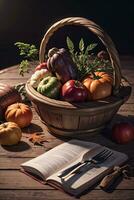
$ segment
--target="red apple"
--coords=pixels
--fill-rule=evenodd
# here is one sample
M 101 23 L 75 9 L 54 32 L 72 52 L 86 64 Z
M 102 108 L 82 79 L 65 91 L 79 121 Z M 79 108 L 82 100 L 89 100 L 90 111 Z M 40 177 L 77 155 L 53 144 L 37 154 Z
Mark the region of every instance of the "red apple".
M 134 140 L 134 126 L 132 124 L 125 122 L 121 122 L 123 123 L 118 123 L 113 126 L 112 131 L 112 135 L 113 141 L 114 139 L 117 143 L 122 144 L 128 143 L 129 141 Z
M 40 63 L 40 64 L 36 66 L 35 71 L 43 69 L 46 69 L 47 67 L 47 62 L 42 62 L 44 63 Z
M 64 100 L 71 102 L 82 102 L 86 100 L 88 95 L 88 92 L 86 88 L 80 81 L 74 80 L 70 80 L 66 82 L 62 87 L 62 96 Z

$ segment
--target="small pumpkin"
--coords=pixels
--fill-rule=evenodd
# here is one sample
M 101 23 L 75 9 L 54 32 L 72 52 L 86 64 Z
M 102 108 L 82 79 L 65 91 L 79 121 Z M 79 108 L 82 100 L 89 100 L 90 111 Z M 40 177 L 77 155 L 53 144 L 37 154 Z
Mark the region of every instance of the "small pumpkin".
M 67 51 L 63 48 L 59 49 L 55 48 L 53 48 L 49 50 L 48 55 L 49 58 L 47 62 L 48 69 L 55 75 L 56 75 L 59 80 L 64 84 L 66 82 L 71 79 L 77 79 L 77 68 L 70 55 L 68 51 Z
M 34 88 L 36 89 L 43 78 L 47 77 L 52 75 L 50 71 L 46 68 L 45 69 L 41 69 L 36 71 L 35 72 L 31 77 L 30 80 L 30 85 Z
M 0 114 L 0 119 L 3 119 L 4 115 L 4 113 L 7 107 L 12 104 L 17 102 L 21 102 L 22 101 L 21 97 L 19 93 L 15 88 L 10 86 L 6 84 L 0 83 L 0 110 L 1 116 Z
M 16 123 L 12 122 L 7 122 L 0 125 L 0 144 L 3 145 L 13 145 L 17 144 L 20 140 L 22 136 L 22 132 L 20 128 Z
M 93 99 L 91 100 L 96 100 L 104 98 L 110 96 L 112 92 L 112 86 L 113 80 L 111 76 L 112 75 L 110 75 L 105 72 L 95 72 L 95 76 L 91 75 L 93 76 L 90 75 L 83 80 L 83 84 L 85 85 L 89 92 L 88 98 L 89 100 Z
M 5 118 L 8 122 L 9 121 L 17 123 L 20 128 L 23 128 L 28 126 L 28 124 L 29 126 L 32 120 L 33 116 L 33 114 L 31 108 L 27 105 L 23 103 L 17 103 L 13 104 L 9 106 L 8 107 L 5 113 Z

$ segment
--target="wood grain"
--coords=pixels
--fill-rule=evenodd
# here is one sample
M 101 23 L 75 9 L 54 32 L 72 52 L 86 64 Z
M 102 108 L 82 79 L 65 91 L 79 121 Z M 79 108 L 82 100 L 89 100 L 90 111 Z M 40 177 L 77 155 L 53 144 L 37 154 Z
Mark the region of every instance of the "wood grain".
M 69 196 L 66 194 L 60 191 L 54 190 L 55 191 L 49 190 L 0 190 L 0 199 L 3 200 L 12 200 L 10 199 L 17 200 L 34 200 L 56 200 L 75 200 L 76 198 Z M 116 190 L 112 193 L 107 193 L 103 191 L 99 190 L 94 190 L 90 191 L 91 190 L 87 191 L 88 193 L 88 197 L 86 194 L 81 197 L 80 199 L 83 200 L 98 200 L 96 199 L 103 200 L 123 200 L 125 196 L 125 200 L 133 200 L 134 198 L 134 190 L 125 190 L 127 191 L 121 190 Z
M 0 146 L 0 200 L 11 200 L 9 199 L 18 200 L 42 200 L 46 199 L 51 200 L 53 199 L 58 200 L 68 199 L 69 200 L 76 199 L 70 196 L 55 189 L 47 185 L 43 185 L 29 177 L 19 171 L 20 167 L 20 164 L 43 153 L 69 139 L 65 139 L 65 138 L 48 133 L 46 128 L 37 115 L 37 114 L 32 106 L 34 117 L 31 125 L 23 130 L 23 134 L 22 141 L 17 145 L 10 147 Z M 127 102 L 121 107 L 107 128 L 101 133 L 97 135 L 91 136 L 87 135 L 79 138 L 84 140 L 99 143 L 113 149 L 126 153 L 129 157 L 128 163 L 134 167 L 134 141 L 124 145 L 119 145 L 112 141 L 110 137 L 111 133 L 111 129 L 114 123 L 118 121 L 126 121 L 134 123 L 134 74 L 134 57 L 121 57 L 122 72 L 132 85 L 133 90 L 131 96 Z M 108 193 L 103 191 L 97 186 L 94 188 L 86 191 L 84 195 L 82 195 L 80 199 L 87 200 L 87 199 L 92 200 L 121 200 L 125 198 L 125 200 L 134 200 L 134 176 L 129 180 L 124 180 L 118 184 L 116 188 L 112 193 Z M 11 77 L 10 85 L 16 84 L 20 82 L 26 82 L 30 76 L 31 73 L 26 75 L 25 78 L 21 78 L 18 74 L 18 66 L 14 66 L 1 71 L 0 72 L 0 82 L 6 83 L 9 82 L 9 77 Z M 28 136 L 35 132 L 39 132 L 46 135 L 45 136 L 51 140 L 45 143 L 44 147 L 33 145 L 30 141 L 29 143 Z M 85 123 L 81 119 L 81 124 Z
M 0 188 L 3 189 L 53 189 L 53 188 L 47 185 L 44 185 L 40 183 L 35 180 L 34 180 L 30 177 L 24 174 L 18 170 L 13 170 L 9 169 L 11 170 L 1 170 L 0 177 Z M 123 189 L 127 190 L 134 189 L 134 177 L 132 177 L 131 180 L 132 181 L 125 179 L 115 188 L 124 190 Z M 99 186 L 94 187 L 97 189 L 100 189 Z
M 0 188 L 3 189 L 53 189 L 50 186 L 42 184 L 21 172 L 22 171 L 16 170 L 1 170 L 0 177 Z

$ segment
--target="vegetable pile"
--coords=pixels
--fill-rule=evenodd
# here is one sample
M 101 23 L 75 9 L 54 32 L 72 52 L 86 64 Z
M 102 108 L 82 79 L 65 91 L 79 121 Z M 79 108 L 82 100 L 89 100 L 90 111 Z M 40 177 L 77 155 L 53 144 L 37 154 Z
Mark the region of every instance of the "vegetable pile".
M 71 39 L 67 36 L 67 44 L 68 50 L 64 48 L 59 49 L 55 47 L 49 50 L 45 62 L 40 64 L 36 66 L 34 74 L 30 77 L 30 84 L 35 90 L 43 95 L 48 97 L 54 99 L 62 100 L 70 102 L 81 102 L 102 99 L 107 97 L 111 95 L 112 93 L 113 78 L 112 77 L 113 71 L 109 57 L 107 52 L 101 51 L 96 55 L 92 52 L 97 45 L 98 44 L 91 44 L 86 47 L 82 38 L 79 42 L 79 49 L 77 52 Z
M 30 79 L 30 84 L 36 91 L 45 96 L 49 98 L 56 99 L 63 101 L 73 102 L 77 102 L 94 101 L 108 97 L 112 95 L 113 77 L 113 69 L 107 52 L 102 50 L 96 54 L 92 53 L 97 44 L 90 44 L 86 47 L 83 39 L 80 40 L 78 46 L 78 51 L 75 50 L 75 47 L 71 39 L 67 36 L 67 45 L 68 49 L 63 48 L 59 49 L 55 47 L 49 50 L 47 55 L 45 55 L 45 61 L 37 65 Z M 27 98 L 25 88 L 25 84 L 20 84 L 15 86 L 15 88 L 10 87 L 7 85 L 0 84 L 0 114 L 3 121 L 3 118 L 7 121 L 0 125 L 0 144 L 5 145 L 13 145 L 17 144 L 21 140 L 22 134 L 21 128 L 29 126 L 32 120 L 33 116 L 31 108 L 27 105 L 21 102 L 27 101 Z M 120 144 L 124 144 L 134 140 L 134 125 L 127 123 L 122 123 L 118 124 L 115 124 L 112 129 L 112 139 L 116 142 Z M 25 60 L 21 61 L 19 73 L 23 76 L 25 72 L 29 72 L 30 68 L 29 61 L 32 61 L 36 59 L 38 54 L 38 51 L 34 45 L 27 44 L 20 42 L 14 43 L 20 50 L 20 55 L 24 56 Z M 35 144 L 42 145 L 46 140 L 45 136 L 35 133 L 29 137 L 29 141 L 33 142 Z
M 0 144 L 3 145 L 16 145 L 21 140 L 22 134 L 21 128 L 23 128 L 29 126 L 32 120 L 33 116 L 33 114 L 31 108 L 27 105 L 23 103 L 22 104 L 22 99 L 20 94 L 15 88 L 10 86 L 6 84 L 0 83 L 0 127 Z

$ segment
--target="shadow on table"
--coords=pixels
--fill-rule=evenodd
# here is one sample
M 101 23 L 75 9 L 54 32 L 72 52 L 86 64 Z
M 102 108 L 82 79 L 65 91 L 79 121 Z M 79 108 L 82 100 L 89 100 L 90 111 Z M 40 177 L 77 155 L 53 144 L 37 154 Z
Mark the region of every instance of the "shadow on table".
M 97 137 L 99 142 L 101 145 L 100 135 L 102 138 L 102 136 L 110 141 L 109 142 L 113 141 L 112 140 L 111 133 L 112 135 L 112 128 L 115 123 L 126 122 L 128 122 L 134 124 L 134 115 L 122 116 L 124 115 L 116 114 L 109 124 L 107 125 L 106 126 L 101 132 L 102 133 L 95 134 L 97 135 L 93 134 L 95 135 L 90 135 L 90 133 L 88 133 L 84 134 L 84 138 L 82 134 L 80 135 L 75 136 L 77 135 L 73 136 L 75 137 L 71 136 L 72 137 L 67 136 L 63 136 L 55 134 L 51 132 L 51 134 L 57 138 L 62 139 L 60 140 L 66 141 L 70 139 L 76 138 L 77 139 L 81 139 L 79 140 L 83 139 L 91 141 L 94 140 L 95 137 L 97 140 Z M 102 143 L 103 145 L 103 141 L 102 139 Z M 113 142 L 115 143 L 114 140 Z M 104 142 L 105 144 L 105 141 Z
M 37 132 L 43 132 L 43 131 L 42 127 L 36 124 L 32 123 L 27 127 L 22 129 L 23 132 L 26 133 L 30 134 L 31 132 L 31 134 Z
M 27 150 L 31 148 L 30 145 L 23 141 L 20 141 L 19 143 L 15 145 L 9 146 L 2 145 L 3 148 L 8 151 L 13 152 L 21 152 Z
M 116 180 L 115 181 L 109 188 L 103 190 L 104 189 L 100 188 L 99 189 L 101 189 L 105 192 L 107 193 L 111 193 L 115 191 L 117 187 L 121 182 L 123 179 L 123 177 L 121 176 Z M 98 182 L 96 183 L 89 188 L 88 188 L 82 193 L 78 196 L 75 198 L 79 198 L 83 195 L 90 194 L 90 192 L 93 192 L 91 191 L 96 189 L 97 191 L 99 186 L 99 183 L 101 182 Z

